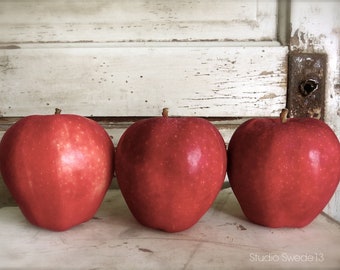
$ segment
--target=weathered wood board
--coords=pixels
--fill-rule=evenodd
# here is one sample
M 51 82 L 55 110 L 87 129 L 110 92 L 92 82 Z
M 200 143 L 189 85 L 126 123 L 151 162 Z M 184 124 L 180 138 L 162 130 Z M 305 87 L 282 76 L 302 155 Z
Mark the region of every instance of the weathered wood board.
M 200 46 L 195 45 L 183 46 L 118 46 L 96 48 L 88 47 L 58 47 L 50 46 L 34 48 L 6 49 L 0 50 L 0 115 L 7 117 L 12 116 L 23 116 L 31 114 L 52 114 L 55 107 L 59 107 L 65 113 L 75 113 L 88 116 L 155 116 L 160 114 L 163 107 L 169 107 L 171 115 L 246 117 L 253 116 L 277 116 L 286 103 L 287 47 L 228 47 L 203 44 Z
M 232 0 L 207 0 L 199 1 L 183 0 L 179 1 L 145 0 L 135 0 L 129 1 L 121 0 L 109 1 L 105 0 L 87 1 L 77 1 L 57 0 L 53 1 L 35 0 L 0 1 L 0 20 L 1 34 L 0 41 L 9 43 L 35 42 L 115 42 L 138 41 L 200 41 L 204 40 L 241 41 L 249 40 L 253 41 L 276 40 L 277 2 L 264 0 L 248 0 L 244 1 Z

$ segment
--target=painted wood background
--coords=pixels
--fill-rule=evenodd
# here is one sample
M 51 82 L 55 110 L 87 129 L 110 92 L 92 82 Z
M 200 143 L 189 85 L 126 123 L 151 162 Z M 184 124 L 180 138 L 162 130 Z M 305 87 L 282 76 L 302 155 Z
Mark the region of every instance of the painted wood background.
M 164 46 L 150 47 L 146 46 L 90 48 L 40 48 L 24 48 L 0 51 L 0 96 L 0 115 L 8 117 L 40 113 L 45 114 L 53 113 L 55 107 L 61 108 L 64 113 L 74 113 L 89 116 L 149 116 L 160 115 L 163 107 L 170 107 L 170 115 L 183 115 L 233 117 L 244 116 L 276 116 L 285 105 L 286 99 L 286 55 L 287 51 L 285 47 L 209 47 L 209 45 L 199 47 L 191 46 Z
M 163 107 L 169 107 L 172 115 L 236 117 L 243 116 L 276 116 L 285 105 L 286 100 L 287 48 L 280 45 L 276 40 L 277 3 L 273 1 L 222 1 L 149 1 L 145 0 L 123 1 L 49 1 L 0 1 L 1 16 L 0 57 L 0 115 L 7 117 L 52 113 L 55 107 L 61 108 L 64 113 L 75 113 L 88 116 L 159 116 Z
M 3 28 L 1 40 L 9 43 L 36 42 L 105 42 L 172 41 L 200 41 L 204 40 L 215 41 L 240 41 L 249 40 L 253 41 L 276 40 L 276 33 L 277 5 L 276 1 L 258 0 L 209 0 L 197 1 L 187 0 L 177 1 L 149 0 L 133 0 L 129 1 L 119 0 L 74 1 L 60 0 L 51 1 L 47 0 L 2 0 L 0 4 L 0 24 Z

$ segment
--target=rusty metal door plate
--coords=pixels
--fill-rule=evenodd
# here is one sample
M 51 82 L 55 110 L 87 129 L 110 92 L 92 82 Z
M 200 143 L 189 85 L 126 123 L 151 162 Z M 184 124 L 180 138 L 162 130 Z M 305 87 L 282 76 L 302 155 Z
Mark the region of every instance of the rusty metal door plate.
M 287 105 L 290 112 L 289 116 L 294 118 L 301 117 L 311 117 L 321 119 L 323 119 L 324 115 L 325 93 L 325 84 L 326 72 L 327 56 L 326 54 L 306 53 L 290 53 L 288 61 L 288 82 Z

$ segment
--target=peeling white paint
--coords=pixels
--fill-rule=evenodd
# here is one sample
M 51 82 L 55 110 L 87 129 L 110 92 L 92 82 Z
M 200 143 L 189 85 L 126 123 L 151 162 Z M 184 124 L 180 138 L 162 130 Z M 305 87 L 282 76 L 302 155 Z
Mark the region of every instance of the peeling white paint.
M 64 113 L 74 113 L 82 115 L 107 116 L 158 116 L 164 107 L 170 108 L 172 115 L 240 117 L 261 116 L 277 116 L 286 103 L 286 61 L 287 47 L 249 47 L 245 48 L 233 47 L 200 46 L 190 47 L 126 47 L 97 48 L 43 48 L 12 50 L 2 50 L 4 70 L 0 71 L 0 105 L 2 116 L 18 116 L 32 114 L 53 114 L 55 106 L 62 109 Z
M 276 15 L 277 5 L 276 1 L 258 0 L 240 1 L 236 0 L 194 1 L 189 0 L 173 1 L 152 0 L 154 1 L 141 0 L 127 1 L 123 0 L 113 1 L 101 0 L 80 2 L 61 0 L 54 1 L 32 0 L 19 0 L 15 1 L 0 1 L 1 17 L 0 15 L 1 40 L 8 43 L 19 43 L 23 41 L 36 42 L 115 42 L 138 41 L 216 41 L 254 40 L 258 41 L 265 40 L 276 40 Z

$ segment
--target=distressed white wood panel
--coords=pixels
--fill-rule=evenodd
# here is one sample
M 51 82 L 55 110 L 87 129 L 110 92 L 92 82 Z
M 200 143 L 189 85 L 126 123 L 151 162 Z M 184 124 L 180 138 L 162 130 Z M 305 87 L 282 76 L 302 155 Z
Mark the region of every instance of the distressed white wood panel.
M 169 107 L 171 115 L 214 116 L 277 116 L 286 103 L 286 61 L 287 47 L 217 47 L 211 46 L 185 47 L 127 47 L 96 48 L 26 48 L 11 50 L 0 50 L 0 116 L 22 116 L 30 114 L 51 114 L 57 106 L 67 113 L 76 113 L 81 115 L 110 116 L 159 116 L 163 107 Z
M 147 0 L 115 0 L 77 1 L 57 0 L 53 1 L 39 0 L 1 0 L 0 5 L 0 42 L 5 43 L 40 42 L 77 42 L 81 41 L 96 42 L 139 41 L 208 40 L 276 40 L 277 1 L 259 0 L 204 0 L 200 1 L 182 0 L 171 1 L 155 0 L 151 1 Z

